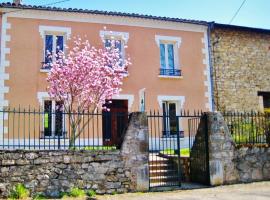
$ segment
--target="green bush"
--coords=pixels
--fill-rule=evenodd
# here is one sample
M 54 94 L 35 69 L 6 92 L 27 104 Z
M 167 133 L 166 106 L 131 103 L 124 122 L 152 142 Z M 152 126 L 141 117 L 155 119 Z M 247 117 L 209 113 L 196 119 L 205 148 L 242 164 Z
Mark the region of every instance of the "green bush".
M 258 143 L 262 143 L 266 142 L 265 126 L 267 123 L 266 121 L 264 125 L 259 119 L 254 118 L 253 120 L 249 119 L 241 119 L 240 121 L 236 121 L 232 122 L 230 126 L 230 130 L 232 135 L 232 137 L 237 144 L 243 144 L 248 143 L 246 144 Z
M 13 189 L 10 194 L 9 198 L 12 199 L 27 199 L 25 198 L 29 197 L 30 193 L 28 189 L 22 184 L 20 183 L 21 184 L 17 184 Z
M 34 195 L 33 200 L 43 200 L 47 199 L 45 195 L 40 193 L 38 193 Z
M 69 193 L 69 196 L 72 197 L 81 197 L 85 196 L 85 194 L 84 190 L 80 189 L 76 187 L 74 188 L 72 188 Z
M 96 192 L 93 190 L 88 190 L 87 192 L 87 196 L 90 197 L 95 197 L 96 196 Z

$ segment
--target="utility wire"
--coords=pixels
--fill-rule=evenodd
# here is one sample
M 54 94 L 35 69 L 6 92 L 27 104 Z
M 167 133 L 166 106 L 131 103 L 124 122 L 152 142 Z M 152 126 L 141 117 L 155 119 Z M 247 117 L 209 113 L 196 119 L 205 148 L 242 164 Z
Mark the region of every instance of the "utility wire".
M 57 4 L 67 2 L 72 0 L 62 0 L 58 1 L 46 4 L 38 5 L 43 7 L 50 6 Z M 8 11 L 10 12 L 5 12 L 5 15 L 7 13 L 11 13 L 24 11 L 24 9 L 17 9 L 19 10 Z
M 245 4 L 246 0 L 243 0 L 242 4 L 240 6 L 234 15 L 231 19 L 229 23 L 230 25 L 232 23 L 235 18 L 236 17 L 243 6 Z

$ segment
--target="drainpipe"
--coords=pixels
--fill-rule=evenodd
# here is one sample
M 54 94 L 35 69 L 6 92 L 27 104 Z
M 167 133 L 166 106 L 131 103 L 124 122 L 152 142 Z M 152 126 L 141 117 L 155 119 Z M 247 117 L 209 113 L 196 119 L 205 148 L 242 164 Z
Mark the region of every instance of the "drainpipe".
M 214 94 L 214 89 L 213 84 L 214 86 L 213 80 L 214 82 L 213 77 L 213 71 L 212 58 L 212 54 L 211 49 L 212 51 L 211 42 L 211 30 L 212 30 L 214 26 L 214 22 L 209 22 L 211 23 L 208 23 L 207 33 L 208 41 L 208 49 L 209 59 L 210 81 L 211 92 L 212 100 L 212 111 L 215 111 Z

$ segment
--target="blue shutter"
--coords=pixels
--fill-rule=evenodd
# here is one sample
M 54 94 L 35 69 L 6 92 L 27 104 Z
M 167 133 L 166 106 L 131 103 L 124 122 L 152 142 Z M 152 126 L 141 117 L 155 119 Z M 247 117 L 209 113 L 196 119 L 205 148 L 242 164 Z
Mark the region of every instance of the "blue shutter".
M 174 69 L 174 45 L 173 44 L 169 44 L 167 45 L 168 51 L 168 61 L 169 69 Z
M 45 38 L 45 64 L 51 63 L 52 62 L 52 58 L 50 54 L 52 53 L 53 49 L 53 35 L 46 35 Z M 48 53 L 49 51 L 49 55 Z
M 165 53 L 165 45 L 164 44 L 160 44 L 160 58 L 161 68 L 166 68 Z

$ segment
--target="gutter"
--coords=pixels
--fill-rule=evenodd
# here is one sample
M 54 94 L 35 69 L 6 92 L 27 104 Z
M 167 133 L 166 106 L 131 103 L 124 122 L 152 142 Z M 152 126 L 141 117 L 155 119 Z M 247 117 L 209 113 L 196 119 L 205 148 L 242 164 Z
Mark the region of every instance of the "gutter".
M 215 22 L 209 22 L 207 28 L 208 45 L 209 62 L 210 78 L 210 82 L 212 101 L 212 110 L 210 111 L 214 111 L 216 108 L 215 109 L 214 94 L 214 85 L 213 74 L 212 55 L 211 38 L 210 40 L 211 36 L 211 31 L 214 27 Z

